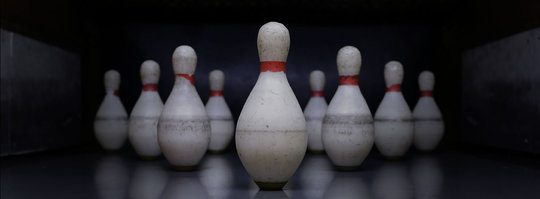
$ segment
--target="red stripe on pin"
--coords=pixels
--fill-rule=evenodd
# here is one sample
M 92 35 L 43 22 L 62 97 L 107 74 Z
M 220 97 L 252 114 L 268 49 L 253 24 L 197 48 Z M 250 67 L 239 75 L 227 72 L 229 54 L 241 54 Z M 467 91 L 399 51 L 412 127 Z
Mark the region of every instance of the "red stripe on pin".
M 118 90 L 114 90 L 113 95 L 118 96 L 119 96 L 119 91 Z
M 354 75 L 352 76 L 339 76 L 339 85 L 358 85 L 358 75 Z
M 386 91 L 387 92 L 400 92 L 401 90 L 401 86 L 400 84 L 396 84 L 394 85 L 393 85 L 387 88 Z
M 323 96 L 323 91 L 311 91 L 311 96 L 314 97 L 323 97 L 324 95 Z
M 194 79 L 193 75 L 187 74 L 176 74 L 176 76 L 185 78 L 186 79 L 190 81 L 193 86 L 194 84 Z
M 143 87 L 143 91 L 157 91 L 158 89 L 157 84 L 145 84 Z
M 222 90 L 211 90 L 210 96 L 223 96 Z
M 286 62 L 270 61 L 264 61 L 259 63 L 261 63 L 261 72 L 268 72 L 266 71 L 275 72 L 281 72 L 281 71 L 285 72 L 285 66 Z
M 421 97 L 432 97 L 433 95 L 432 91 L 428 90 L 426 91 L 421 91 Z

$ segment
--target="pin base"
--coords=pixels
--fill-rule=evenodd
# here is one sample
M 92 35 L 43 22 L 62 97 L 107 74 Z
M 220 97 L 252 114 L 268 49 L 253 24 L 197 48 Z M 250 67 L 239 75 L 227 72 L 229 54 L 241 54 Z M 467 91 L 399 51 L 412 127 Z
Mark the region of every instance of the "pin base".
M 335 166 L 336 169 L 342 171 L 354 171 L 359 169 L 359 166 Z
M 261 190 L 282 190 L 285 185 L 288 182 L 278 183 L 273 183 L 259 182 L 255 182 Z
M 196 169 L 196 166 L 178 166 L 172 165 L 172 168 L 177 171 L 192 171 Z

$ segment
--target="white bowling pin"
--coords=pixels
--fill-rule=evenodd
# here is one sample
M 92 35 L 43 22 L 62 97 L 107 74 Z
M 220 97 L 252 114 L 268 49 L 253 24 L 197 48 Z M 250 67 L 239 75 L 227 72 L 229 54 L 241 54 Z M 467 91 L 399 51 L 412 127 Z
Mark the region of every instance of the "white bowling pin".
M 401 92 L 401 85 L 404 73 L 402 64 L 396 61 L 390 61 L 385 66 L 384 75 L 386 83 L 387 89 L 382 101 L 379 106 L 375 114 L 375 143 L 379 151 L 385 156 L 389 158 L 397 158 L 403 156 L 408 151 L 413 139 L 413 131 L 412 114 Z
M 209 81 L 211 93 L 207 103 L 206 108 L 208 115 L 210 119 L 211 129 L 211 135 L 209 147 L 209 151 L 214 152 L 220 152 L 226 149 L 232 138 L 234 134 L 234 123 L 231 112 L 223 96 L 222 92 L 224 85 L 225 77 L 224 73 L 220 70 L 212 70 L 209 75 Z
M 163 103 L 157 91 L 157 84 L 159 80 L 160 72 L 159 65 L 154 61 L 148 60 L 142 63 L 140 71 L 143 87 L 141 94 L 134 107 L 130 115 L 129 130 L 129 139 L 137 154 L 143 158 L 148 159 L 157 158 L 161 153 L 157 137 L 157 124 L 163 108 Z
M 282 23 L 270 22 L 261 27 L 258 34 L 257 44 L 261 66 L 261 73 L 240 114 L 236 130 L 236 144 L 238 155 L 246 170 L 261 189 L 282 189 L 301 163 L 307 148 L 307 136 L 305 119 L 300 106 L 287 80 L 285 72 L 285 63 L 287 58 L 290 42 L 289 31 Z
M 313 152 L 323 152 L 324 148 L 322 142 L 321 134 L 322 122 L 328 106 L 323 94 L 323 91 L 325 83 L 325 75 L 321 70 L 316 70 L 311 72 L 309 80 L 311 89 L 311 97 L 308 102 L 304 110 L 304 115 L 306 119 L 308 136 L 308 149 Z
M 432 93 L 433 87 L 434 89 L 435 78 L 432 72 L 428 71 L 423 71 L 419 76 L 418 81 L 421 92 L 421 96 L 414 109 L 412 114 L 414 119 L 414 144 L 416 148 L 422 151 L 430 151 L 435 149 L 443 137 L 444 131 L 444 122 L 442 119 L 442 115 L 433 97 Z
M 368 106 L 358 86 L 358 76 L 361 64 L 361 55 L 359 50 L 352 46 L 345 46 L 339 50 L 337 57 L 337 64 L 340 80 L 338 88 L 328 107 L 322 126 L 322 141 L 327 154 L 337 168 L 345 170 L 352 170 L 357 168 L 363 161 L 370 152 L 374 142 L 373 127 L 373 119 Z
M 175 49 L 172 59 L 174 71 L 176 75 L 174 86 L 165 104 L 158 123 L 158 141 L 164 155 L 172 166 L 178 170 L 193 170 L 202 158 L 207 150 L 210 139 L 210 124 L 208 116 L 203 103 L 195 88 L 193 76 L 196 67 L 197 57 L 195 51 L 190 46 L 182 45 Z
M 114 70 L 110 70 L 105 73 L 104 83 L 105 83 L 106 94 L 103 101 L 98 109 L 94 123 L 94 129 L 97 140 L 104 150 L 116 150 L 120 149 L 126 140 L 128 128 L 128 122 L 127 113 L 118 95 L 118 90 L 120 83 L 120 74 Z

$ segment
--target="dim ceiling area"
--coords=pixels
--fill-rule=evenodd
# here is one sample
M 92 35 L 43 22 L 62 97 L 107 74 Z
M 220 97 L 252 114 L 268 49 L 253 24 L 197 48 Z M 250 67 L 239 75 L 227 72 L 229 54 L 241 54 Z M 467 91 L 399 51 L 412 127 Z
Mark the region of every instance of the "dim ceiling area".
M 476 0 L 343 0 L 334 1 L 314 0 L 285 0 L 263 1 L 241 0 L 163 0 L 81 1 L 59 0 L 44 1 L 32 0 L 2 0 L 1 13 L 3 28 L 30 36 L 53 44 L 78 50 L 87 46 L 92 33 L 98 31 L 101 26 L 129 23 L 144 23 L 177 24 L 203 23 L 218 24 L 251 23 L 260 24 L 269 21 L 281 21 L 288 24 L 309 25 L 376 25 L 385 24 L 426 25 L 441 28 L 443 42 L 459 50 L 467 49 L 497 39 L 536 27 L 540 24 L 540 2 L 533 0 L 494 0 L 490 1 Z

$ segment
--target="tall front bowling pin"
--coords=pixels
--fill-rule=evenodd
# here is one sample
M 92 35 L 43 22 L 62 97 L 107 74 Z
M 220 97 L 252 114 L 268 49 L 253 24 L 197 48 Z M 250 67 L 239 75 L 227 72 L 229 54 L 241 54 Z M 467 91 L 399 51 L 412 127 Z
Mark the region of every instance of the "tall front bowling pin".
M 212 70 L 209 75 L 209 81 L 211 93 L 207 103 L 206 108 L 208 115 L 210 119 L 211 129 L 211 136 L 210 140 L 209 149 L 212 152 L 220 152 L 226 149 L 234 134 L 234 123 L 231 112 L 223 96 L 222 90 L 223 90 L 225 79 L 224 73 L 220 70 Z
M 193 76 L 196 67 L 197 59 L 196 52 L 189 46 L 183 45 L 176 48 L 172 58 L 174 71 L 176 74 L 174 86 L 165 104 L 158 123 L 158 141 L 164 155 L 173 167 L 178 170 L 193 170 L 202 158 L 207 150 L 210 139 L 210 122 L 203 103 L 195 88 Z
M 384 75 L 386 83 L 387 89 L 382 101 L 379 106 L 375 114 L 375 143 L 379 151 L 385 156 L 389 158 L 397 158 L 403 156 L 408 150 L 413 140 L 413 131 L 412 114 L 401 92 L 401 85 L 404 73 L 402 63 L 395 61 L 390 61 L 385 66 Z
M 299 166 L 306 152 L 307 144 L 306 122 L 300 106 L 287 80 L 285 72 L 285 64 L 288 54 L 290 42 L 289 31 L 282 23 L 270 22 L 262 26 L 259 31 L 257 41 L 258 52 L 261 64 L 261 73 L 240 114 L 236 130 L 236 144 L 239 157 L 247 171 L 261 189 L 281 189 Z
M 432 72 L 428 71 L 423 71 L 419 76 L 418 81 L 421 92 L 421 96 L 414 109 L 413 108 L 414 128 L 414 144 L 417 149 L 424 151 L 430 151 L 435 149 L 443 137 L 444 131 L 444 123 L 442 119 L 442 115 L 433 97 L 432 92 L 435 82 L 435 78 Z
M 311 97 L 307 104 L 305 108 L 304 113 L 306 119 L 308 136 L 308 149 L 313 152 L 324 152 L 324 148 L 322 142 L 321 134 L 322 122 L 328 106 L 323 94 L 323 91 L 325 83 L 325 76 L 323 72 L 319 70 L 316 70 L 311 72 L 309 80 L 311 89 Z
M 142 92 L 133 109 L 130 116 L 129 129 L 129 139 L 131 143 L 138 155 L 145 159 L 152 159 L 158 157 L 161 153 L 161 151 L 158 143 L 157 132 L 157 124 L 163 108 L 163 103 L 157 91 L 157 85 L 160 75 L 160 70 L 159 65 L 154 61 L 148 60 L 143 62 L 140 69 L 140 73 L 143 86 Z
M 322 126 L 322 140 L 327 154 L 333 163 L 338 169 L 347 170 L 352 170 L 357 168 L 363 161 L 370 152 L 374 142 L 373 127 L 373 119 L 368 106 L 358 86 L 358 76 L 361 64 L 361 55 L 359 50 L 352 46 L 345 46 L 339 50 L 337 57 L 337 62 L 338 72 L 340 76 L 338 88 L 328 107 Z
M 97 140 L 104 150 L 116 150 L 120 149 L 126 140 L 128 128 L 128 122 L 127 113 L 118 95 L 118 90 L 120 83 L 120 74 L 115 70 L 110 70 L 105 73 L 104 84 L 105 82 L 106 95 L 97 112 L 94 124 L 94 129 Z

